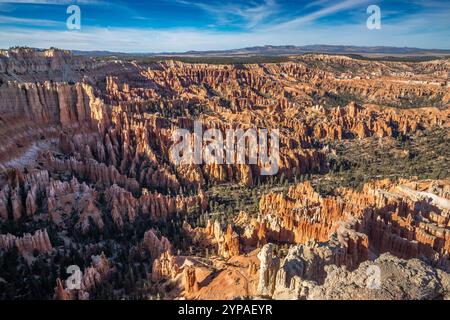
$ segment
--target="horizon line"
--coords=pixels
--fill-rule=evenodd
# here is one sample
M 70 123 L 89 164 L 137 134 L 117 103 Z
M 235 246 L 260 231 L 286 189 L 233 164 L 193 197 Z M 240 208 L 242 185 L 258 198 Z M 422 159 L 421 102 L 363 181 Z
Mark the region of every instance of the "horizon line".
M 178 54 L 201 53 L 223 53 L 241 50 L 251 49 L 266 48 L 271 47 L 275 49 L 287 48 L 296 49 L 304 49 L 310 47 L 341 47 L 359 49 L 379 48 L 394 49 L 414 50 L 427 52 L 428 51 L 442 51 L 450 54 L 450 49 L 438 48 L 426 48 L 403 46 L 376 45 L 372 46 L 347 45 L 345 44 L 317 44 L 295 45 L 289 44 L 281 45 L 264 44 L 266 45 L 259 45 L 240 47 L 229 49 L 210 49 L 196 50 L 174 51 L 121 51 L 97 49 L 89 50 L 84 50 L 65 48 L 53 46 L 47 47 L 41 47 L 22 45 L 11 46 L 8 48 L 0 48 L 0 50 L 6 51 L 17 48 L 27 48 L 37 50 L 44 50 L 55 49 L 74 52 L 103 52 L 108 53 L 131 54 L 150 54 L 154 55 L 163 54 Z M 372 54 L 408 54 L 406 53 L 388 53 L 380 51 L 375 51 L 371 52 L 361 52 L 359 53 Z M 322 52 L 313 51 L 304 53 L 339 53 L 337 52 Z M 356 54 L 359 52 L 344 52 L 348 54 Z

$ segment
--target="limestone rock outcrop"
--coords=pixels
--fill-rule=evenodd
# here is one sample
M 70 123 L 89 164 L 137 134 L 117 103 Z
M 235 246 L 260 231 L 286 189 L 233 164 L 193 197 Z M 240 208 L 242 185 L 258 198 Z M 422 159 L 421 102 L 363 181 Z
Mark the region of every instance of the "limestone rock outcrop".
M 448 298 L 450 277 L 447 272 L 437 269 L 422 261 L 415 259 L 405 261 L 389 254 L 384 254 L 375 260 L 363 262 L 356 270 L 350 271 L 344 266 L 339 267 L 334 264 L 320 266 L 325 273 L 325 277 L 317 275 L 317 266 L 321 264 L 320 259 L 312 250 L 302 246 L 292 246 L 279 269 L 275 271 L 276 276 L 259 294 L 276 299 L 289 300 L 293 299 L 324 300 L 353 300 L 357 299 L 370 300 L 424 300 Z M 266 272 L 265 268 L 260 269 L 260 277 Z
M 449 299 L 450 290 L 450 275 L 446 272 L 440 270 L 436 270 L 422 261 L 415 259 L 405 261 L 388 254 L 383 254 L 379 258 L 372 262 L 368 261 L 360 265 L 358 269 L 352 272 L 348 272 L 344 268 L 340 268 L 333 266 L 327 267 L 327 277 L 323 285 L 309 287 L 306 299 L 335 300 L 359 299 L 366 300 L 422 300 Z
M 258 254 L 258 259 L 260 260 L 259 275 L 259 280 L 257 290 L 257 294 L 261 296 L 271 296 L 275 288 L 276 278 L 280 262 L 279 259 L 274 252 L 274 245 L 269 243 L 263 246 L 261 250 Z

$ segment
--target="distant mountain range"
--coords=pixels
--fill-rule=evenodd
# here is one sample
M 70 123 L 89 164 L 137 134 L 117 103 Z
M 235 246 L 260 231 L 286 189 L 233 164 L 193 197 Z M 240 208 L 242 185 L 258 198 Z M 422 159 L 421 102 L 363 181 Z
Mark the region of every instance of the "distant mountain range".
M 445 56 L 450 55 L 450 50 L 436 49 L 427 49 L 403 47 L 373 46 L 369 47 L 336 45 L 316 45 L 294 46 L 290 45 L 286 46 L 274 46 L 269 45 L 265 46 L 258 46 L 239 49 L 225 50 L 199 51 L 175 52 L 147 53 L 128 53 L 104 51 L 72 51 L 78 55 L 101 56 L 181 56 L 204 57 L 221 57 L 244 56 L 269 56 L 292 55 L 311 53 L 346 54 L 354 54 L 383 56 Z

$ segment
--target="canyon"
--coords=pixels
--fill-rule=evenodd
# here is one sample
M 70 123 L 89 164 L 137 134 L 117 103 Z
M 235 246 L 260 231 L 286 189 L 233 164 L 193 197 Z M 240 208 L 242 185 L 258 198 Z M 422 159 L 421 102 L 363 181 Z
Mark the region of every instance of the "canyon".
M 0 299 L 334 299 L 450 299 L 450 126 L 449 58 L 420 62 L 370 61 L 339 55 L 312 54 L 292 55 L 288 62 L 243 64 L 186 63 L 174 60 L 127 59 L 78 56 L 67 50 L 15 48 L 0 51 L 0 292 Z M 279 130 L 278 173 L 273 176 L 262 175 L 263 164 L 176 163 L 171 155 L 174 131 L 185 128 L 194 135 L 194 124 L 199 122 L 204 130 L 215 129 L 224 134 L 229 129 L 258 129 Z M 78 266 L 83 272 L 79 289 L 70 289 L 66 284 L 69 266 Z

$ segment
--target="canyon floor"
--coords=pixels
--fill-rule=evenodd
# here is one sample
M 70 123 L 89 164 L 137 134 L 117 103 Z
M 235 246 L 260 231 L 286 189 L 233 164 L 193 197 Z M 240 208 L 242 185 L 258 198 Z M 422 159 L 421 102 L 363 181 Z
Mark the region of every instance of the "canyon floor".
M 0 52 L 0 300 L 52 299 L 335 299 L 450 299 L 450 60 L 446 58 L 423 61 L 387 61 L 335 55 L 313 54 L 285 57 L 279 61 L 223 64 L 150 59 L 127 59 L 80 56 L 58 49 L 41 50 L 16 47 Z M 197 121 L 203 130 L 258 129 L 279 130 L 278 174 L 265 177 L 262 164 L 176 164 L 172 156 L 174 131 L 181 128 L 192 132 Z

